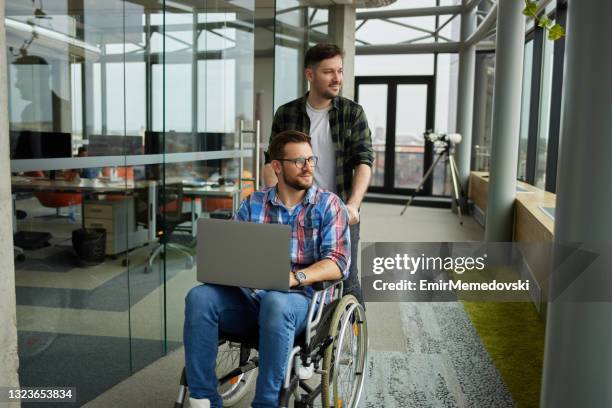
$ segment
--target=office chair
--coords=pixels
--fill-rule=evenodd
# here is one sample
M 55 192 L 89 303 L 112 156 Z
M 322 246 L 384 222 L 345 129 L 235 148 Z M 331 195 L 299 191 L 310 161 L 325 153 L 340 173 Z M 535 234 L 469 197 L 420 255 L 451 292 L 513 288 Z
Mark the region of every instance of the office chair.
M 81 193 L 52 192 L 37 192 L 33 194 L 38 200 L 42 206 L 50 208 L 55 208 L 57 218 L 62 217 L 60 210 L 61 208 L 82 205 L 83 197 Z
M 186 256 L 186 269 L 193 268 L 194 260 L 190 247 L 179 243 L 171 242 L 172 235 L 179 225 L 191 221 L 191 217 L 189 213 L 183 213 L 182 208 L 183 198 L 182 183 L 162 186 L 158 190 L 159 204 L 156 212 L 158 235 L 159 238 L 157 247 L 153 249 L 145 267 L 145 273 L 152 272 L 153 263 L 158 256 L 166 251 L 166 248 L 171 248 Z
M 81 193 L 71 193 L 59 191 L 42 191 L 40 192 L 35 192 L 34 195 L 42 206 L 49 208 L 55 208 L 57 218 L 62 217 L 59 210 L 64 207 L 70 207 L 82 204 L 83 197 Z M 46 177 L 42 171 L 32 171 L 26 173 L 27 176 L 34 177 Z

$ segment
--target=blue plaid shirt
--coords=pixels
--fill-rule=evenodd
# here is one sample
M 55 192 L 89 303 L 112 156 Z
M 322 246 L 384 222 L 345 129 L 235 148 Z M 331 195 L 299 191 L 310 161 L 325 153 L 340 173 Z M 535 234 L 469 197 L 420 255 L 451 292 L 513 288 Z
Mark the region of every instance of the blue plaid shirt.
M 292 230 L 290 248 L 291 270 L 296 271 L 307 267 L 323 259 L 329 259 L 336 263 L 342 274 L 344 279 L 348 276 L 350 263 L 350 238 L 347 209 L 338 196 L 331 192 L 313 186 L 307 190 L 304 200 L 295 207 L 291 213 L 278 198 L 276 187 L 267 188 L 253 193 L 243 201 L 234 219 L 241 221 L 290 225 Z M 306 287 L 306 293 L 312 293 L 312 288 Z

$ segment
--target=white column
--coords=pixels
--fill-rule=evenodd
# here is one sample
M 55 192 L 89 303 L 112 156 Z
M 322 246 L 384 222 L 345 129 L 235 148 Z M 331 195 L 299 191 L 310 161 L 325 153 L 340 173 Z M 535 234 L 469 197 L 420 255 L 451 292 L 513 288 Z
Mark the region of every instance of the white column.
M 612 49 L 601 40 L 612 37 L 612 26 L 608 23 L 612 12 L 612 2 L 597 0 L 569 0 L 568 6 L 562 117 L 556 191 L 555 232 L 554 239 L 557 244 L 580 243 L 581 249 L 595 253 L 597 257 L 588 269 L 577 278 L 563 293 L 562 297 L 549 303 L 548 308 L 541 407 L 612 407 L 612 302 L 611 256 L 612 244 L 612 182 L 612 159 Z M 560 280 L 553 274 L 551 285 L 558 285 Z M 555 248 L 555 257 L 562 255 Z
M 354 6 L 350 5 L 336 5 L 330 7 L 329 30 L 331 41 L 344 50 L 345 54 L 343 61 L 343 85 L 341 93 L 345 98 L 354 99 L 354 82 L 355 46 L 355 33 L 356 11 Z
M 475 90 L 474 85 L 475 71 L 476 45 L 466 46 L 462 46 L 459 55 L 459 71 L 457 113 L 457 132 L 461 134 L 463 138 L 461 143 L 456 148 L 456 152 L 457 164 L 459 172 L 459 180 L 467 192 L 467 183 L 469 178 L 472 149 L 472 142 L 474 95 Z M 468 10 L 464 11 L 461 16 L 461 42 L 464 43 L 469 38 L 476 28 L 476 6 Z M 469 0 L 463 0 L 463 6 L 465 7 Z M 440 131 L 445 131 L 445 129 L 440 129 Z
M 525 2 L 513 0 L 498 0 L 498 7 L 496 49 L 495 82 L 494 86 L 492 140 L 485 238 L 486 242 L 512 240 L 513 220 L 513 209 L 515 197 L 519 141 L 520 110 L 521 100 L 525 23 L 525 16 L 521 13 Z
M 15 284 L 12 223 L 4 222 L 0 224 L 0 387 L 5 386 L 15 387 L 19 385 L 17 371 L 18 367 L 16 311 Z M 5 8 L 5 0 L 0 0 L 0 136 L 0 156 L 5 159 L 0 161 L 0 219 L 7 220 L 12 220 L 12 204 L 10 170 L 9 151 L 8 105 L 6 43 L 6 35 L 4 22 Z M 18 402 L 9 406 L 19 407 Z
M 274 46 L 275 40 L 273 31 L 267 29 L 266 23 L 274 20 L 275 10 L 275 2 L 271 0 L 260 1 L 256 1 L 255 8 L 255 33 L 254 37 L 255 51 L 254 73 L 255 109 L 255 119 L 261 120 L 262 142 L 268 143 L 274 110 Z

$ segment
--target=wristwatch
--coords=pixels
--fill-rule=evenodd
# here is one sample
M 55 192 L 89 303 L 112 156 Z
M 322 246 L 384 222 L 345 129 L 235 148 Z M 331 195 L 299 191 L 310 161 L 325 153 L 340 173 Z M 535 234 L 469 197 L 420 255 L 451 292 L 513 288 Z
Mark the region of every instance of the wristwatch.
M 306 281 L 307 277 L 305 273 L 303 271 L 299 270 L 295 272 L 294 273 L 295 279 L 297 280 L 299 284 L 298 286 L 303 286 L 303 283 Z

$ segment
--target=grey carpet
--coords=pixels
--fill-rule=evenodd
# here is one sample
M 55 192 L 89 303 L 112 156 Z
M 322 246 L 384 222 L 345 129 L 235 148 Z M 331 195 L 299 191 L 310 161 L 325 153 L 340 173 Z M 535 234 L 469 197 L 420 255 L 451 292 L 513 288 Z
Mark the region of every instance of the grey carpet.
M 402 326 L 405 338 L 405 351 L 384 351 L 370 350 L 366 380 L 360 406 L 369 408 L 382 407 L 515 407 L 512 398 L 460 303 L 401 303 L 399 317 L 385 316 L 391 319 L 395 318 Z
M 370 332 L 370 344 L 366 374 L 360 408 L 392 408 L 396 407 L 425 408 L 439 407 L 508 408 L 515 406 L 510 394 L 460 303 L 416 303 L 374 303 L 368 306 L 368 317 Z M 184 363 L 183 352 L 179 351 L 161 359 L 102 395 L 88 406 L 95 408 L 111 406 L 118 408 L 161 408 L 170 406 L 176 395 L 180 372 Z M 235 408 L 248 408 L 253 397 L 253 389 Z M 144 395 L 139 391 L 151 389 L 152 396 Z M 318 400 L 314 406 L 322 406 Z

